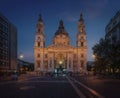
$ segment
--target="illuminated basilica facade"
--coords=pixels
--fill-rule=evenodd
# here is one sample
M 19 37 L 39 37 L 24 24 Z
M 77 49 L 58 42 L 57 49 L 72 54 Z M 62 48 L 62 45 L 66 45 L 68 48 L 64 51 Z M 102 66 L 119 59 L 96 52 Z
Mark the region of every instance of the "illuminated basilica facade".
M 48 46 L 45 47 L 45 41 L 47 38 L 45 39 L 44 28 L 44 24 L 42 18 L 42 16 L 40 16 L 37 22 L 36 27 L 35 39 L 34 46 L 34 62 L 35 66 L 34 67 L 35 71 L 44 72 L 50 72 L 59 71 L 61 69 L 67 72 L 84 72 L 86 71 L 87 53 L 86 39 L 85 24 L 82 14 L 81 14 L 77 24 L 78 28 L 78 33 L 76 33 L 76 47 L 72 46 L 70 43 L 70 39 L 69 35 L 66 30 L 65 31 L 64 25 L 62 20 L 60 20 L 58 28 L 54 35 L 53 39 L 52 40 L 52 44 Z

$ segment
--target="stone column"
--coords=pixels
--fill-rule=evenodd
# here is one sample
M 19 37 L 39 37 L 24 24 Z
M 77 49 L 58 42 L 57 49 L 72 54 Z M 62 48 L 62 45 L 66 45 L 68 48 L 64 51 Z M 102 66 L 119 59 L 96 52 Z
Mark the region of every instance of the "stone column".
M 50 58 L 48 53 L 48 71 L 50 71 Z
M 78 55 L 77 53 L 78 58 L 77 56 L 78 60 L 78 66 L 77 64 L 78 68 L 78 72 L 80 72 L 80 66 L 81 68 L 80 63 L 80 57 L 79 48 L 78 50 Z
M 71 55 L 71 70 L 73 73 L 73 52 Z
M 52 65 L 51 68 L 52 66 L 52 71 L 54 71 L 54 54 L 52 54 Z
M 69 71 L 69 54 L 67 52 L 67 71 Z
M 42 52 L 41 55 L 42 53 L 41 64 L 41 70 L 43 73 L 44 69 L 44 64 L 43 59 L 44 61 L 43 57 L 44 59 L 44 50 L 42 48 Z

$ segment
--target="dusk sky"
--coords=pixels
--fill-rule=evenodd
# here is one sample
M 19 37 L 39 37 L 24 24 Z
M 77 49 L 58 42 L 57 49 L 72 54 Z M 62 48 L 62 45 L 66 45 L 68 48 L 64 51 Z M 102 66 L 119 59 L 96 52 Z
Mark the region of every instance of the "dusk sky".
M 18 33 L 18 53 L 19 55 L 21 51 L 22 52 L 24 56 L 24 60 L 28 61 L 33 62 L 34 58 L 34 51 L 33 51 L 36 28 L 36 24 L 39 17 L 39 14 L 41 14 L 44 22 L 45 28 L 45 32 L 46 40 L 45 44 L 46 46 L 51 44 L 54 34 L 58 28 L 59 20 L 61 19 L 63 20 L 66 31 L 68 32 L 71 39 L 71 44 L 76 47 L 76 36 L 78 32 L 77 29 L 77 23 L 79 19 L 80 15 L 80 13 L 83 13 L 83 17 L 85 21 L 86 25 L 87 43 L 88 51 L 88 55 L 87 59 L 88 61 L 93 60 L 92 55 L 92 50 L 91 48 L 98 42 L 100 38 L 104 37 L 105 33 L 105 27 L 109 22 L 111 18 L 115 15 L 118 10 L 120 10 L 120 0 L 0 0 L 0 13 L 1 13 L 11 22 L 17 27 Z

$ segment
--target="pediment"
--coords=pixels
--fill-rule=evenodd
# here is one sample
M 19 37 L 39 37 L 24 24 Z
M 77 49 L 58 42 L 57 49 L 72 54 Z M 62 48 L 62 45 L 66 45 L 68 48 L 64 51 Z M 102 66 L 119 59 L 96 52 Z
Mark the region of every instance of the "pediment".
M 54 45 L 55 44 L 48 46 L 45 48 L 50 49 L 55 49 L 59 50 L 57 49 L 61 50 L 60 49 L 64 50 L 68 49 L 72 49 L 76 48 L 70 45 L 66 45 L 60 44 Z

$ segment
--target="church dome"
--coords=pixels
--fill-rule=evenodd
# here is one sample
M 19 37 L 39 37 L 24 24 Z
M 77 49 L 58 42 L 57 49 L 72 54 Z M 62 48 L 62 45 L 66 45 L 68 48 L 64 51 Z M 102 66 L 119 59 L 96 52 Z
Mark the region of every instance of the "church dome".
M 55 36 L 58 35 L 62 35 L 60 34 L 67 35 L 68 37 L 68 33 L 65 31 L 64 27 L 63 22 L 64 21 L 60 20 L 58 29 L 55 34 Z
M 55 34 L 53 39 L 53 43 L 56 44 L 69 44 L 70 39 L 68 34 L 66 30 L 64 29 L 64 25 L 62 20 L 60 20 L 58 29 Z

